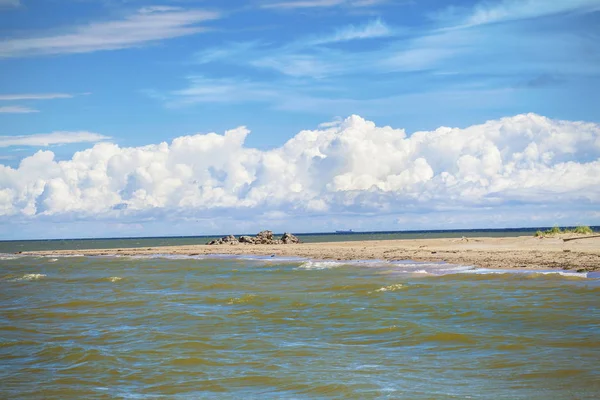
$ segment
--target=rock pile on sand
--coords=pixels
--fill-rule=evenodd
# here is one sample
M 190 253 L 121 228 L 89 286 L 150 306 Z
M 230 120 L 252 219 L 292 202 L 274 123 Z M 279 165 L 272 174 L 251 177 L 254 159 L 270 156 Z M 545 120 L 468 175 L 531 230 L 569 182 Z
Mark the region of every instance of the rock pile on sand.
M 240 236 L 239 239 L 232 235 L 229 235 L 222 238 L 213 240 L 206 244 L 211 245 L 219 245 L 228 244 L 232 245 L 243 244 L 266 244 L 270 245 L 279 244 L 293 244 L 300 243 L 299 238 L 290 233 L 284 233 L 280 239 L 275 239 L 273 232 L 268 230 L 259 232 L 255 237 L 247 236 Z

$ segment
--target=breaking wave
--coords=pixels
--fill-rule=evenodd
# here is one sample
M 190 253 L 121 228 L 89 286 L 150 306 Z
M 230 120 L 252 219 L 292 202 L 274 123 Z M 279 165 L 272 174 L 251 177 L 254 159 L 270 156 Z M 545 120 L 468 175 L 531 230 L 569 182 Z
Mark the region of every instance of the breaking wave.
M 379 288 L 380 289 L 375 290 L 375 292 L 383 292 L 394 291 L 402 289 L 405 286 L 401 284 L 394 284 L 392 285 L 391 285 Z
M 344 263 L 335 261 L 305 261 L 296 269 L 317 270 L 321 270 L 335 268 L 340 267 L 346 264 L 351 264 L 348 262 Z
M 31 273 L 33 274 L 24 274 L 23 276 L 10 279 L 7 280 L 9 281 L 32 281 L 39 280 L 47 276 L 48 275 L 36 273 Z

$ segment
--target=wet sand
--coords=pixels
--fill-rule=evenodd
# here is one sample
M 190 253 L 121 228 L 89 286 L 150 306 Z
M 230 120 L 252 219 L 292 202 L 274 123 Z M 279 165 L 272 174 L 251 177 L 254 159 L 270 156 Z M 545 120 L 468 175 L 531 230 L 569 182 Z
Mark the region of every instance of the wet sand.
M 132 256 L 158 254 L 181 255 L 261 255 L 290 256 L 321 260 L 411 260 L 416 261 L 443 262 L 486 268 L 513 268 L 574 270 L 579 272 L 600 270 L 600 237 L 568 241 L 562 240 L 573 235 L 548 238 L 521 237 L 499 238 L 482 237 L 478 238 L 461 238 L 367 241 L 308 243 L 289 245 L 247 245 L 243 244 L 210 246 L 200 243 L 198 245 L 138 248 L 79 250 L 62 250 L 24 253 L 24 254 L 50 256 L 80 255 L 91 256 Z

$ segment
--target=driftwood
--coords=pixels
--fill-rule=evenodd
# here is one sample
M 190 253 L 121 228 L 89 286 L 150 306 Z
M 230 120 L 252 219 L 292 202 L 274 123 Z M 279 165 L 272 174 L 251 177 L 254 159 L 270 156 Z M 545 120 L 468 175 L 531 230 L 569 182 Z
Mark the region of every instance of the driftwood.
M 600 235 L 595 235 L 591 236 L 586 236 L 570 238 L 563 238 L 564 243 L 565 242 L 575 240 L 585 239 L 594 238 L 599 238 L 600 236 Z

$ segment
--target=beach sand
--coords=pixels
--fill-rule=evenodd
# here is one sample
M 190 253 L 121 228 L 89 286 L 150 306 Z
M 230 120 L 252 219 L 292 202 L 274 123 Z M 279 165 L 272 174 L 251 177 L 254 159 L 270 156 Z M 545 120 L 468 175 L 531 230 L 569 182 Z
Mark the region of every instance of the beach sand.
M 261 255 L 290 256 L 321 260 L 404 260 L 442 262 L 485 268 L 504 268 L 553 269 L 574 270 L 579 272 L 600 270 L 600 237 L 586 238 L 564 242 L 565 236 L 546 238 L 524 237 L 492 238 L 488 237 L 401 240 L 362 241 L 340 242 L 306 243 L 290 245 L 247 245 L 243 244 L 210 246 L 203 244 L 188 246 L 171 246 L 165 247 L 81 250 L 62 250 L 24 253 L 24 254 L 50 256 L 80 255 L 93 256 L 132 256 L 158 254 L 181 255 Z

